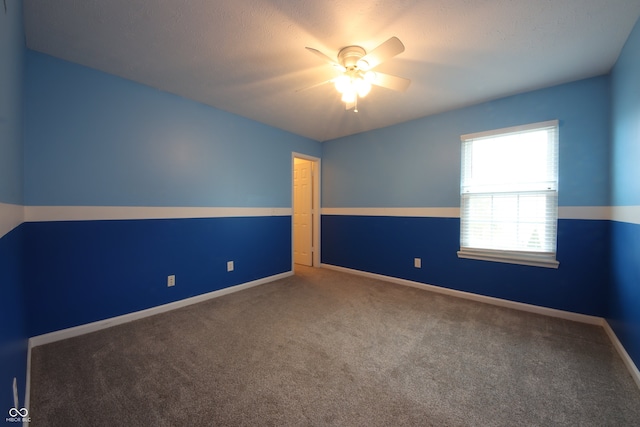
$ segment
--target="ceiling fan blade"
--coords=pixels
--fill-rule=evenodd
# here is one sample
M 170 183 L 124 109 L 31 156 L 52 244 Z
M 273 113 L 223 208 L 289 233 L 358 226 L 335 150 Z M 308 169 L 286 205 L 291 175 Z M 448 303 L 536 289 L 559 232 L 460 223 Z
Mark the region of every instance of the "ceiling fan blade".
M 379 72 L 375 72 L 375 78 L 371 83 L 378 86 L 397 91 L 402 92 L 406 91 L 410 84 L 411 80 L 405 78 Z
M 295 92 L 301 92 L 310 89 L 329 83 L 333 83 L 335 79 L 332 78 L 332 79 L 327 80 L 309 85 L 299 89 L 296 89 Z
M 366 71 L 367 70 L 372 69 L 388 59 L 401 53 L 405 50 L 403 43 L 396 37 L 392 37 L 367 54 L 358 61 L 358 67 Z
M 323 53 L 316 49 L 309 47 L 304 47 L 308 50 L 313 53 L 325 62 L 333 66 L 339 70 L 340 72 L 344 72 L 346 69 L 341 65 Z

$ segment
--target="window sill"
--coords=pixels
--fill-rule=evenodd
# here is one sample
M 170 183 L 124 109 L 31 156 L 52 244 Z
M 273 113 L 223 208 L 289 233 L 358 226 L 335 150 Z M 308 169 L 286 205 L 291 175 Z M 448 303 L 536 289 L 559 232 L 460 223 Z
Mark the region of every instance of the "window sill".
M 508 251 L 474 250 L 466 249 L 462 249 L 457 252 L 458 258 L 471 259 L 523 265 L 557 269 L 560 263 L 556 260 L 554 255 L 545 254 L 527 253 Z

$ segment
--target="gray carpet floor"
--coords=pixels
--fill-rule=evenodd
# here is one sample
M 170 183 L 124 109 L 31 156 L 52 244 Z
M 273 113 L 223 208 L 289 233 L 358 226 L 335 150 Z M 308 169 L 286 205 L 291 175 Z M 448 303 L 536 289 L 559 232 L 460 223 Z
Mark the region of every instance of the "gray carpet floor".
M 640 392 L 602 328 L 469 301 L 326 269 L 297 268 L 294 276 L 170 312 L 32 349 L 30 426 L 405 426 L 640 426 Z

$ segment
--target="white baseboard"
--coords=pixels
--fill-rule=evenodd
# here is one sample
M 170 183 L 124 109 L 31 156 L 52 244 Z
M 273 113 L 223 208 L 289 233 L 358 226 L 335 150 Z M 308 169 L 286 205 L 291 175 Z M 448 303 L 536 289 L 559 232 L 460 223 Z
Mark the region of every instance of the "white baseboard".
M 407 286 L 418 288 L 438 293 L 494 305 L 558 318 L 596 325 L 601 325 L 604 318 L 544 307 L 476 294 L 408 280 L 379 274 L 373 273 L 327 264 L 321 264 L 322 267 L 344 272 L 363 276 Z
M 26 371 L 25 388 L 24 402 L 23 407 L 30 411 L 30 388 L 31 366 L 31 352 L 32 348 L 31 341 L 29 338 L 28 342 L 27 361 Z M 29 422 L 27 421 L 23 421 L 23 427 L 29 427 Z
M 602 326 L 619 354 L 636 384 L 640 389 L 640 372 L 611 327 L 604 318 L 576 313 L 517 302 L 465 292 L 398 278 L 322 263 L 321 267 L 398 284 L 422 289 L 438 293 L 475 301 L 528 312 L 594 325 Z
M 29 340 L 29 350 L 30 348 L 82 335 L 118 325 L 187 306 L 260 285 L 290 276 L 294 274 L 291 270 L 287 272 L 278 274 L 242 284 L 218 290 L 166 304 L 135 312 L 102 320 L 32 337 Z
M 603 319 L 602 325 L 604 329 L 626 366 L 633 379 L 638 387 L 640 388 L 640 371 L 631 358 L 624 347 L 611 327 L 607 321 Z
M 470 293 L 412 281 L 323 263 L 321 267 L 372 278 L 384 281 L 422 289 L 438 293 L 518 310 L 590 324 L 602 326 L 627 367 L 636 384 L 640 387 L 640 371 L 626 351 L 609 324 L 604 318 L 559 310 Z M 96 322 L 33 337 L 29 339 L 24 407 L 29 409 L 30 401 L 31 351 L 33 347 L 81 335 L 186 306 L 246 289 L 293 275 L 293 270 L 242 284 L 148 309 Z

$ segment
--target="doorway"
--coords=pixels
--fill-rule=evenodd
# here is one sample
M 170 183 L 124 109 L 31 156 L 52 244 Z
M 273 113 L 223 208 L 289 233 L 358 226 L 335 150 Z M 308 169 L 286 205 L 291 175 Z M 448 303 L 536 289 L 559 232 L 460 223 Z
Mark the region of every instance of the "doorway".
M 320 159 L 300 154 L 293 153 L 292 184 L 292 271 L 296 264 L 308 266 L 319 266 L 320 262 L 319 242 L 320 224 L 320 191 L 319 187 Z

